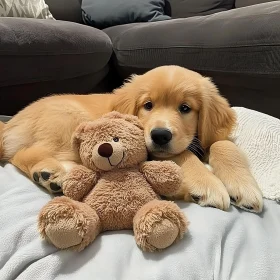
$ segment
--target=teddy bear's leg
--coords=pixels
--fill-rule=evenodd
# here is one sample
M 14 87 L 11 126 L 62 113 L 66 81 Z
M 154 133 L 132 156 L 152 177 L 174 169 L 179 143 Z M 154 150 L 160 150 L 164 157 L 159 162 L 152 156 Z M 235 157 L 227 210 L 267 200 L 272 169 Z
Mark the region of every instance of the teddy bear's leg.
M 84 203 L 72 200 L 66 197 L 57 197 L 50 201 L 48 204 L 44 206 L 39 215 L 38 225 L 41 236 L 53 244 L 58 248 L 62 249 L 71 248 L 78 251 L 82 250 L 95 239 L 101 230 L 101 223 L 96 211 L 86 204 Z
M 136 242 L 139 247 L 145 251 L 153 251 L 163 249 L 173 244 L 177 240 L 182 238 L 187 229 L 188 222 L 186 218 L 178 206 L 174 202 L 168 201 L 153 200 L 146 204 L 140 209 L 139 209 L 134 218 L 133 226 Z

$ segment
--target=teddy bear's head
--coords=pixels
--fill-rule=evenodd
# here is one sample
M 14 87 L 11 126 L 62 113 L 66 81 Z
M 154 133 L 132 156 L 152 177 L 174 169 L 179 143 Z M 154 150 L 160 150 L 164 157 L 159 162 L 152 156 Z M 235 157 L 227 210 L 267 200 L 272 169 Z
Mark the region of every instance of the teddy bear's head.
M 124 115 L 117 112 L 111 112 L 94 121 L 82 123 L 76 130 L 72 138 L 73 148 L 78 151 L 83 164 L 84 165 L 89 168 L 96 171 L 108 171 L 114 168 L 125 168 L 134 166 L 146 160 L 147 160 L 147 151 L 146 147 L 143 128 L 137 117 L 129 115 Z

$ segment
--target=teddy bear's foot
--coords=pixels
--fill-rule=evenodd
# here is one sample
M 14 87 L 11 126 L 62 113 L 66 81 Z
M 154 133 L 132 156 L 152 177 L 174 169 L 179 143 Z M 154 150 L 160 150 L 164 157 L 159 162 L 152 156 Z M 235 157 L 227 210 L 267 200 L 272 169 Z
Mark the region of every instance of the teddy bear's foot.
M 61 249 L 71 248 L 78 251 L 83 249 L 96 238 L 101 229 L 99 217 L 95 211 L 89 205 L 76 201 L 72 200 L 66 197 L 56 197 L 45 206 L 44 206 L 39 215 L 39 230 L 42 237 L 46 239 L 58 248 Z
M 185 216 L 181 211 L 179 207 L 173 202 L 169 201 L 165 201 L 153 200 L 142 207 L 136 214 L 134 218 L 134 232 L 137 245 L 143 250 L 152 252 L 156 250 L 160 250 L 168 247 L 178 240 L 182 238 L 187 228 L 188 223 Z
M 163 249 L 173 244 L 173 243 L 176 239 L 179 233 L 179 230 L 177 226 L 167 219 L 164 219 L 155 225 L 151 233 L 147 238 L 147 242 L 153 246 L 158 249 Z

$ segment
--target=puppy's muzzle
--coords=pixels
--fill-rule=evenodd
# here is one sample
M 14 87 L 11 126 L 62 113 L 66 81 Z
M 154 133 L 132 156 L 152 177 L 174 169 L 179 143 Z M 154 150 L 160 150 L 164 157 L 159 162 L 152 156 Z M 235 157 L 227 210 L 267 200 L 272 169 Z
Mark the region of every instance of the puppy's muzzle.
M 165 128 L 156 128 L 151 131 L 151 138 L 156 145 L 162 146 L 168 144 L 170 142 L 172 138 L 172 134 L 170 130 Z

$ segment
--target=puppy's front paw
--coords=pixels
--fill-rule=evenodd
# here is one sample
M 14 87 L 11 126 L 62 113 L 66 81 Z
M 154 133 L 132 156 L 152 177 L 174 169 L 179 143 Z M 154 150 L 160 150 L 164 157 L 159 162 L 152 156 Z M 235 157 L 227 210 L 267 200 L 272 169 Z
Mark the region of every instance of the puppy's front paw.
M 247 176 L 242 176 L 234 178 L 230 178 L 224 179 L 224 183 L 227 189 L 230 196 L 231 203 L 236 206 L 244 210 L 257 213 L 261 212 L 263 208 L 263 199 L 262 194 L 256 182 L 252 176 L 248 174 Z
M 248 211 L 258 213 L 262 211 L 263 207 L 263 201 L 262 194 L 252 174 L 251 173 L 247 159 L 244 153 L 240 149 L 235 146 L 235 144 L 229 141 L 218 141 L 212 145 L 210 149 L 210 153 L 209 162 L 213 169 L 214 174 L 222 181 L 228 192 L 231 199 L 231 203 L 236 206 Z
M 195 180 L 188 178 L 184 178 L 183 182 L 179 191 L 176 195 L 171 198 L 176 199 L 183 199 L 186 201 L 192 201 L 202 206 L 207 207 L 217 208 L 223 210 L 227 210 L 230 205 L 230 198 L 228 193 L 225 187 L 221 181 L 211 173 L 209 172 L 208 176 L 203 176 Z
M 217 178 L 213 177 L 215 178 L 208 179 L 205 183 L 206 184 L 201 184 L 194 186 L 191 190 L 191 194 L 192 200 L 202 206 L 207 207 L 217 208 L 222 210 L 226 210 L 229 208 L 230 204 L 230 198 L 225 187 L 221 181 Z

